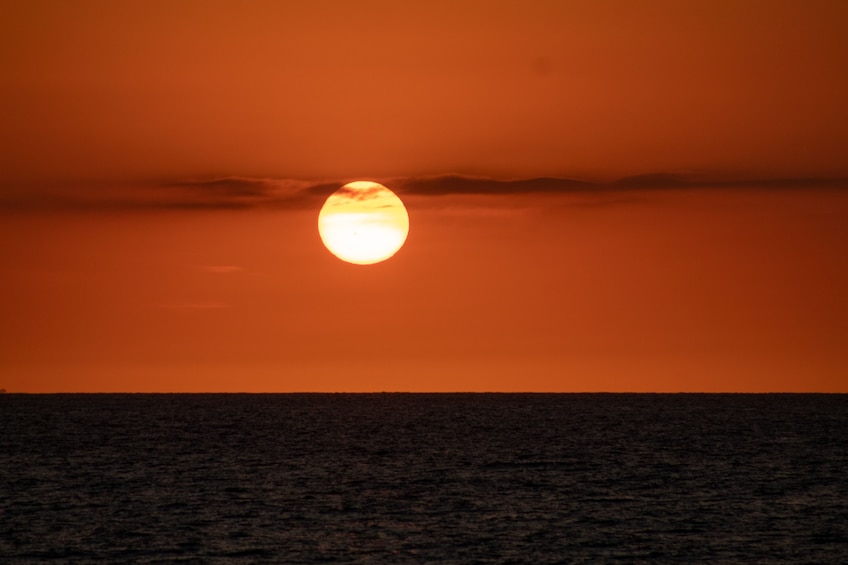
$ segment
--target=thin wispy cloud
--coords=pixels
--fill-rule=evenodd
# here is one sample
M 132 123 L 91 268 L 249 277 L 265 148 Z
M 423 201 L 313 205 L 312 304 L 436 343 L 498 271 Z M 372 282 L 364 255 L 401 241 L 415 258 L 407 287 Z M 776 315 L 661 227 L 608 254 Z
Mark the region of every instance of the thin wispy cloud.
M 215 274 L 230 274 L 244 271 L 243 267 L 235 265 L 199 265 L 196 267 L 199 271 Z
M 162 304 L 158 304 L 157 307 L 164 310 L 187 311 L 195 311 L 218 310 L 224 309 L 232 307 L 232 305 L 227 303 L 216 301 L 198 301 L 194 302 L 185 302 Z

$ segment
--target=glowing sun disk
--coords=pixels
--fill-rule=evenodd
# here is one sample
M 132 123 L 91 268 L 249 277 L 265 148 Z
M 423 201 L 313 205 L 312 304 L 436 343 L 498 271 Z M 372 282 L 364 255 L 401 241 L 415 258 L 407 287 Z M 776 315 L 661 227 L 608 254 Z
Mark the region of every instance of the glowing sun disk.
M 345 261 L 356 264 L 371 264 L 383 261 L 391 257 L 403 246 L 408 234 L 409 224 L 408 215 L 402 202 L 392 191 L 380 184 L 368 181 L 356 181 L 345 185 L 330 196 L 323 205 L 318 220 L 319 234 L 326 247 L 336 256 Z

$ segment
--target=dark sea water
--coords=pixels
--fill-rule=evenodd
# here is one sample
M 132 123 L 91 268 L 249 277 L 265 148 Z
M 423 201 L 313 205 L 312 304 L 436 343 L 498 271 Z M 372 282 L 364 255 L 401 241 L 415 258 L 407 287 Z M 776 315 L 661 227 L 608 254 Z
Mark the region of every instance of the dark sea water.
M 545 394 L 203 395 L 5 395 L 0 395 L 0 562 L 66 561 L 199 562 L 366 562 L 540 563 L 581 562 L 848 563 L 848 395 L 549 395 Z

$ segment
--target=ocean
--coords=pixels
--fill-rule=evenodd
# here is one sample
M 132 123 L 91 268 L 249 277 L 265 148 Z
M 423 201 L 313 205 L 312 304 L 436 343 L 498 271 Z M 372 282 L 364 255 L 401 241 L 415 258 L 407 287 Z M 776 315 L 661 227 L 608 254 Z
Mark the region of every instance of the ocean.
M 0 562 L 162 562 L 551 563 L 587 562 L 848 563 L 848 395 L 732 394 L 389 394 L 192 394 L 0 395 Z

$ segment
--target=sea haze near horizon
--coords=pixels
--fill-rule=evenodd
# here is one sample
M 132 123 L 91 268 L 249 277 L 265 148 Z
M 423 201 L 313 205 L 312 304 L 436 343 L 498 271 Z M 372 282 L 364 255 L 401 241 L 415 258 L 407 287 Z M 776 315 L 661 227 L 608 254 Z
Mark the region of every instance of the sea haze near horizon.
M 661 561 L 825 563 L 848 563 L 848 395 L 807 394 L 102 394 L 0 395 L 0 561 L 14 563 L 46 560 L 164 562 L 195 560 L 229 562 L 477 562 Z

